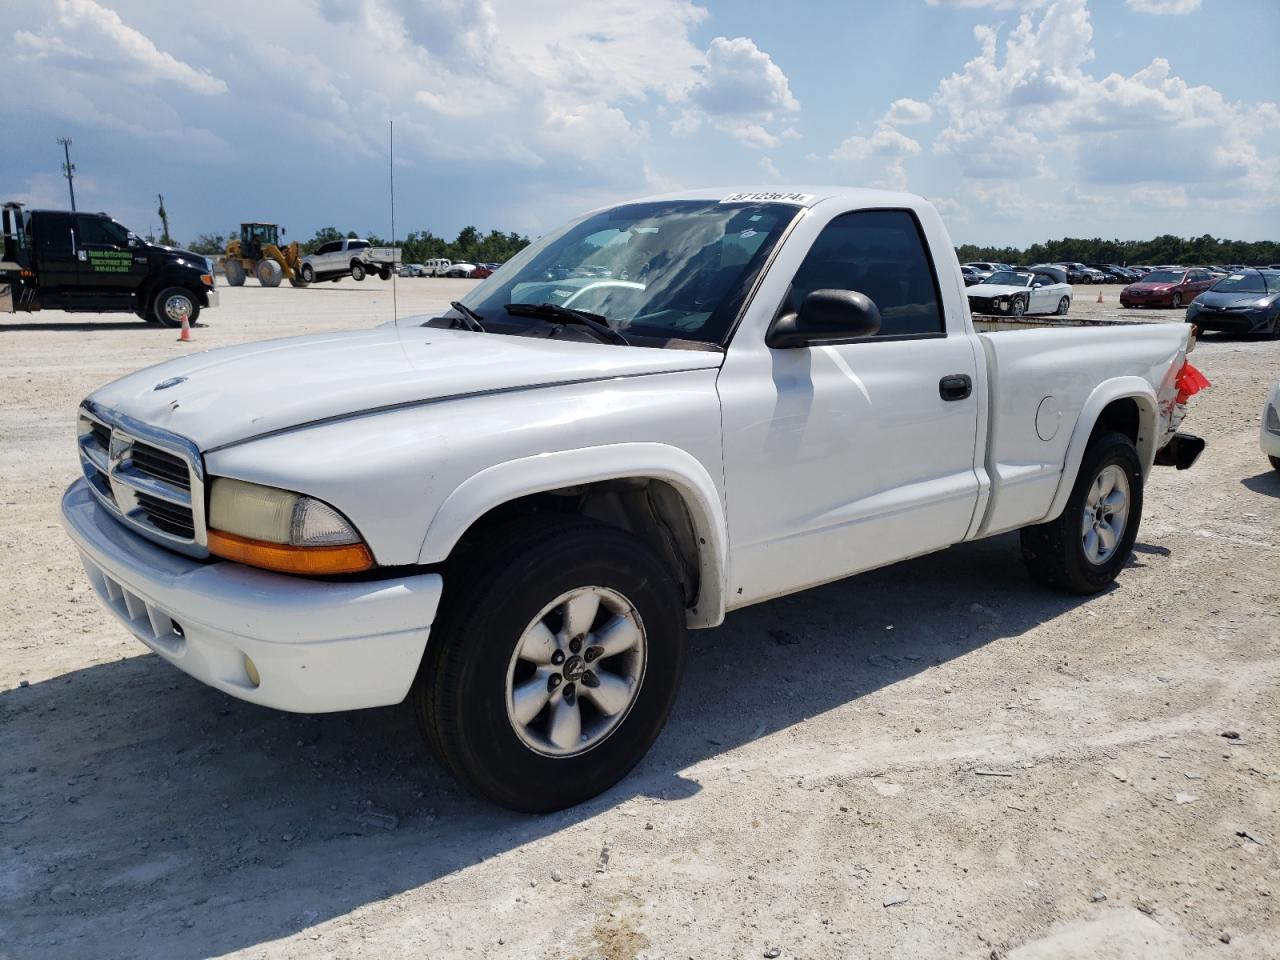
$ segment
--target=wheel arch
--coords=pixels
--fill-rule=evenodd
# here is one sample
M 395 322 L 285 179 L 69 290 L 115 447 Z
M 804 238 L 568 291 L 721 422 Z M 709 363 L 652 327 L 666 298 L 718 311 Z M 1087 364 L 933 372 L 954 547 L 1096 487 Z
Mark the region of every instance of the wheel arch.
M 586 516 L 630 530 L 652 545 L 674 571 L 687 596 L 686 616 L 689 627 L 717 626 L 724 618 L 728 577 L 727 527 L 720 492 L 704 466 L 688 452 L 661 443 L 628 443 L 555 452 L 506 462 L 485 469 L 457 486 L 443 501 L 430 522 L 420 552 L 420 564 L 443 563 L 466 536 L 513 514 L 551 508 Z
M 1095 388 L 1082 408 L 1068 445 L 1064 466 L 1052 504 L 1044 519 L 1049 520 L 1057 517 L 1065 507 L 1090 440 L 1099 430 L 1114 430 L 1124 434 L 1134 441 L 1145 480 L 1153 464 L 1159 421 L 1159 406 L 1156 394 L 1149 383 L 1140 377 L 1128 376 L 1107 381 Z

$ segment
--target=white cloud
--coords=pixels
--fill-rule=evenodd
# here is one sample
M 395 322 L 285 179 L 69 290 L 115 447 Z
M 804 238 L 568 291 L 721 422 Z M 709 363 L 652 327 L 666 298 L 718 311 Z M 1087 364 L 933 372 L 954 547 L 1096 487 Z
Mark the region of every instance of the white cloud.
M 778 168 L 772 159 L 766 156 L 761 158 L 759 166 L 762 170 L 772 181 L 777 182 L 782 181 L 782 176 Z
M 830 154 L 829 159 L 842 162 L 872 177 L 870 186 L 892 189 L 904 189 L 908 183 L 904 160 L 921 153 L 921 146 L 917 141 L 903 134 L 885 122 L 881 122 L 869 137 L 857 135 L 846 138 Z
M 20 61 L 40 61 L 89 76 L 99 82 L 109 77 L 137 87 L 159 82 L 175 83 L 196 94 L 217 95 L 227 92 L 226 83 L 206 70 L 194 67 L 159 49 L 154 42 L 138 30 L 125 24 L 118 14 L 91 0 L 55 0 L 50 20 L 38 31 L 17 30 L 13 36 Z
M 1135 12 L 1162 15 L 1183 15 L 1193 13 L 1201 7 L 1201 0 L 1126 0 L 1127 6 Z
M 926 103 L 909 98 L 900 98 L 891 104 L 885 118 L 887 122 L 900 126 L 926 123 L 932 118 L 933 112 L 931 107 Z
M 695 133 L 705 123 L 734 137 L 747 146 L 760 149 L 776 147 L 783 139 L 798 138 L 799 134 L 791 127 L 779 133 L 771 132 L 769 125 L 779 118 L 799 112 L 800 104 L 791 91 L 788 78 L 767 53 L 759 49 L 753 40 L 745 37 L 733 38 L 715 37 L 707 50 L 705 67 L 687 94 L 688 106 L 671 127 L 673 134 Z
M 1270 163 L 1250 143 L 1260 126 L 1274 125 L 1279 114 L 1274 104 L 1234 105 L 1209 86 L 1192 86 L 1173 74 L 1168 62 L 1160 58 L 1131 75 L 1112 74 L 1097 79 L 1086 68 L 1093 59 L 1092 28 L 1085 0 L 1054 0 L 1038 20 L 1024 14 L 1001 46 L 997 30 L 983 26 L 974 31 L 981 51 L 958 72 L 942 80 L 933 101 L 945 125 L 934 142 L 934 150 L 954 160 L 966 177 L 1008 181 L 1039 177 L 1061 179 L 1065 167 L 1069 178 L 1099 184 L 1234 182 L 1239 186 L 1264 183 Z

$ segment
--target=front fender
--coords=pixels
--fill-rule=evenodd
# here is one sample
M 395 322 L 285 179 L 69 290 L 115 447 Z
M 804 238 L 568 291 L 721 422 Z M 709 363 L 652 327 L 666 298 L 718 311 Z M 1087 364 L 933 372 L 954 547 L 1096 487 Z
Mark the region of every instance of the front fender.
M 708 627 L 718 625 L 724 618 L 728 577 L 727 525 L 721 493 L 702 463 L 684 450 L 662 443 L 634 442 L 559 451 L 513 460 L 484 469 L 456 487 L 442 503 L 429 524 L 418 561 L 423 564 L 439 563 L 446 559 L 465 531 L 484 514 L 502 504 L 524 496 L 577 485 L 624 478 L 647 478 L 666 481 L 681 494 L 699 539 L 700 588 L 698 606 L 689 612 L 688 622 L 691 627 Z
M 1134 399 L 1139 410 L 1139 431 L 1137 450 L 1145 479 L 1153 464 L 1159 421 L 1159 401 L 1150 383 L 1139 376 L 1123 376 L 1106 381 L 1095 388 L 1086 401 L 1076 422 L 1067 450 L 1063 470 L 1049 511 L 1045 516 L 1045 521 L 1058 517 L 1064 508 L 1072 490 L 1091 435 L 1103 410 L 1112 402 L 1123 399 Z

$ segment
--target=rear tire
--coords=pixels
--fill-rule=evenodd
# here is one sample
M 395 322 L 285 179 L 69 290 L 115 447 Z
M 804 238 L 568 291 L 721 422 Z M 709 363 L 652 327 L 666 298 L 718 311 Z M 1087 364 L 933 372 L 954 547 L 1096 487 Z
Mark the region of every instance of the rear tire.
M 231 259 L 226 261 L 224 269 L 225 275 L 228 285 L 238 287 L 244 285 L 246 278 L 246 272 L 242 263 L 238 260 Z
M 169 287 L 161 290 L 152 301 L 151 315 L 157 322 L 166 327 L 175 328 L 181 326 L 181 318 L 185 314 L 190 325 L 195 325 L 200 312 L 200 305 L 196 296 L 183 287 Z
M 1125 434 L 1107 431 L 1092 438 L 1083 458 L 1072 492 L 1061 515 L 1053 521 L 1021 529 L 1022 557 L 1032 577 L 1042 583 L 1077 594 L 1099 593 L 1113 582 L 1131 554 L 1141 519 L 1143 483 L 1140 461 L 1133 443 Z
M 389 268 L 383 267 L 385 268 L 380 269 L 378 274 L 380 279 L 384 281 L 390 280 L 391 276 L 391 272 Z
M 1280 457 L 1272 456 L 1268 457 L 1272 467 L 1278 472 L 1280 472 Z
M 1178 309 L 1182 307 L 1182 296 L 1178 293 L 1174 293 L 1171 299 L 1171 305 L 1173 309 Z
M 501 529 L 446 573 L 445 597 L 410 695 L 413 710 L 434 753 L 463 784 L 493 802 L 523 812 L 540 813 L 559 810 L 592 798 L 622 779 L 646 753 L 667 720 L 683 674 L 686 640 L 682 592 L 649 546 L 624 530 L 584 520 L 518 522 Z M 569 602 L 597 600 L 577 607 L 577 623 L 569 618 Z
M 304 283 L 309 284 L 315 282 L 315 273 L 314 268 L 310 263 L 305 263 L 301 266 L 300 275 Z
M 1069 312 L 1070 304 L 1070 298 L 1063 296 L 1060 300 L 1056 311 L 1058 315 L 1065 315 Z

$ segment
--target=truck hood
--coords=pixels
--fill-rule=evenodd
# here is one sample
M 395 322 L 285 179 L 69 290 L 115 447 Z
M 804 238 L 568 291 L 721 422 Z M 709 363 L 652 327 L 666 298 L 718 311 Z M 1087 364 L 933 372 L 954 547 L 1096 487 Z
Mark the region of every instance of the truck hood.
M 306 336 L 221 348 L 149 367 L 98 389 L 88 399 L 107 408 L 190 439 L 205 451 L 302 425 L 382 409 L 481 394 L 521 390 L 560 384 L 713 368 L 722 364 L 721 352 L 621 346 L 418 327 L 413 326 Z

